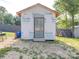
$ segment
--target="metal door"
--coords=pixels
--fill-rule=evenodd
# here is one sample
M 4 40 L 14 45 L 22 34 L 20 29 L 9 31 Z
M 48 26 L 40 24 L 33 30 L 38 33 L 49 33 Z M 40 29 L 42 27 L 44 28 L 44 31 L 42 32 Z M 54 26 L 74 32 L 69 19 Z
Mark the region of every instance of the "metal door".
M 34 17 L 34 38 L 44 38 L 44 17 Z

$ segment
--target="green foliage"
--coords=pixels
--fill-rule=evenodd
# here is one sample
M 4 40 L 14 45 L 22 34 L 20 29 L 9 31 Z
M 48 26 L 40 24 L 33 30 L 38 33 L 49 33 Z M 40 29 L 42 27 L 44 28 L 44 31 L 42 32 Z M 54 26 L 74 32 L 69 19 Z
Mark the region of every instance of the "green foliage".
M 65 12 L 63 4 L 65 3 L 62 3 L 62 0 L 55 0 L 54 8 L 59 12 L 61 13 Z
M 14 47 L 6 47 L 8 48 L 4 48 L 0 49 L 0 58 L 5 56 L 7 53 L 7 52 L 12 51 L 14 51 L 25 54 L 26 52 L 27 51 L 23 49 L 23 50 L 20 49 L 16 47 L 12 48 Z M 23 58 L 23 56 L 20 56 L 20 58 Z
M 23 59 L 23 58 L 22 54 L 19 58 L 19 59 Z
M 4 48 L 0 49 L 0 59 L 2 56 L 3 58 L 5 54 L 13 48 L 9 47 L 6 47 L 8 48 Z
M 66 29 L 66 21 L 64 20 L 62 20 L 58 22 L 57 27 L 58 28 L 62 29 Z
M 18 25 L 22 24 L 20 22 L 20 17 L 14 16 L 11 14 L 7 13 L 4 17 L 4 21 L 5 19 L 4 24 L 5 24 Z
M 21 18 L 17 16 L 15 18 L 14 16 L 15 24 L 16 25 L 21 25 Z
M 70 22 L 68 18 L 67 19 L 66 21 L 66 16 L 65 15 L 61 15 L 61 16 L 57 18 L 57 22 L 58 20 L 57 24 L 57 28 L 64 29 L 68 29 L 70 26 Z
M 8 13 L 6 15 L 5 13 L 4 20 L 4 24 L 13 24 L 13 15 Z
M 65 15 L 62 14 L 61 16 L 57 17 L 57 28 L 62 29 L 66 29 L 71 28 L 72 24 L 71 23 L 72 21 L 70 16 L 69 18 L 69 14 L 66 22 Z M 79 25 L 79 20 L 78 15 L 76 18 L 75 16 L 74 24 L 75 26 Z
M 5 8 L 2 6 L 0 6 L 0 13 L 6 13 L 7 12 L 6 8 Z
M 40 55 L 39 59 L 45 59 L 45 57 L 41 55 Z
M 3 25 L 5 13 L 7 13 L 7 11 L 4 7 L 0 6 L 0 23 L 2 23 Z
M 75 20 L 74 22 L 75 18 L 74 20 L 75 15 L 79 13 L 79 0 L 56 0 L 54 5 L 55 9 L 61 13 L 68 13 L 70 16 L 72 20 L 71 22 L 72 26 L 72 29 L 74 33 L 74 27 L 75 23 L 74 25 Z
M 49 56 L 45 59 L 58 59 L 54 56 L 53 58 L 52 55 L 47 55 Z
M 56 0 L 55 2 L 55 6 L 54 4 L 55 9 L 59 11 L 60 12 L 67 12 L 72 15 L 73 13 L 73 15 L 79 12 L 79 0 Z
M 14 16 L 11 14 L 7 12 L 6 8 L 5 8 L 1 6 L 0 7 L 0 22 L 1 24 L 5 24 L 16 25 L 20 25 L 20 17 Z
M 31 58 L 33 59 L 38 59 L 37 56 L 38 55 L 36 55 Z

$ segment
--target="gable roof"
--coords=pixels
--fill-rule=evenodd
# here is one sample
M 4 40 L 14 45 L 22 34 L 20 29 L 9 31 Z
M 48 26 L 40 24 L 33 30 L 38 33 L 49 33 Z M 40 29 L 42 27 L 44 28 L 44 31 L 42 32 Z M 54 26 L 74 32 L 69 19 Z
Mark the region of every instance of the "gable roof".
M 19 11 L 15 13 L 19 16 L 21 16 L 22 11 L 27 10 L 34 7 L 38 5 L 42 6 L 42 7 L 47 9 L 48 10 L 52 13 L 54 13 L 56 17 L 60 15 L 57 11 L 51 9 L 39 3 L 36 4 L 31 6 L 20 11 Z

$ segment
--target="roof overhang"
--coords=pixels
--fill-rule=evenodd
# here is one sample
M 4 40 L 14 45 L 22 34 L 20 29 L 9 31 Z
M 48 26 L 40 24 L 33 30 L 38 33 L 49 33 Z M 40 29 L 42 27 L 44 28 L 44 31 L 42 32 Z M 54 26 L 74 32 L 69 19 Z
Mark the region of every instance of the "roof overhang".
M 52 10 L 52 9 L 45 6 L 39 3 L 36 4 L 31 6 L 20 11 L 19 11 L 15 13 L 19 16 L 21 16 L 21 13 L 25 10 L 27 10 L 34 7 L 34 6 L 39 5 L 45 8 L 51 12 L 51 13 L 55 13 L 55 15 L 56 17 L 60 15 L 60 13 L 56 12 L 58 11 Z

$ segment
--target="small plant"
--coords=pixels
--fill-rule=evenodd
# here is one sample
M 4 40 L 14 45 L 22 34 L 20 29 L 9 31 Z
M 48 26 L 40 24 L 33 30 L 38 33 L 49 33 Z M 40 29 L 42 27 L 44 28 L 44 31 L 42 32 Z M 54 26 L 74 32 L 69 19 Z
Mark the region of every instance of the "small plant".
M 40 55 L 39 59 L 45 59 L 45 57 L 41 55 Z
M 79 55 L 79 52 L 75 53 L 78 55 Z
M 12 50 L 12 48 L 10 47 L 6 47 L 8 48 L 4 48 L 0 49 L 0 59 L 2 56 L 3 58 L 5 54 L 8 54 L 6 53 Z
M 48 55 L 46 59 L 55 59 L 57 58 L 50 55 Z
M 36 55 L 35 55 L 31 58 L 34 59 L 38 59 Z
M 71 59 L 79 59 L 79 56 L 71 56 L 70 55 Z
M 23 59 L 23 58 L 22 54 L 19 58 L 19 59 Z
M 27 53 L 29 49 L 27 48 L 23 48 L 24 53 Z
M 24 53 L 24 51 L 16 47 L 17 48 L 12 48 L 12 50 L 20 53 Z

